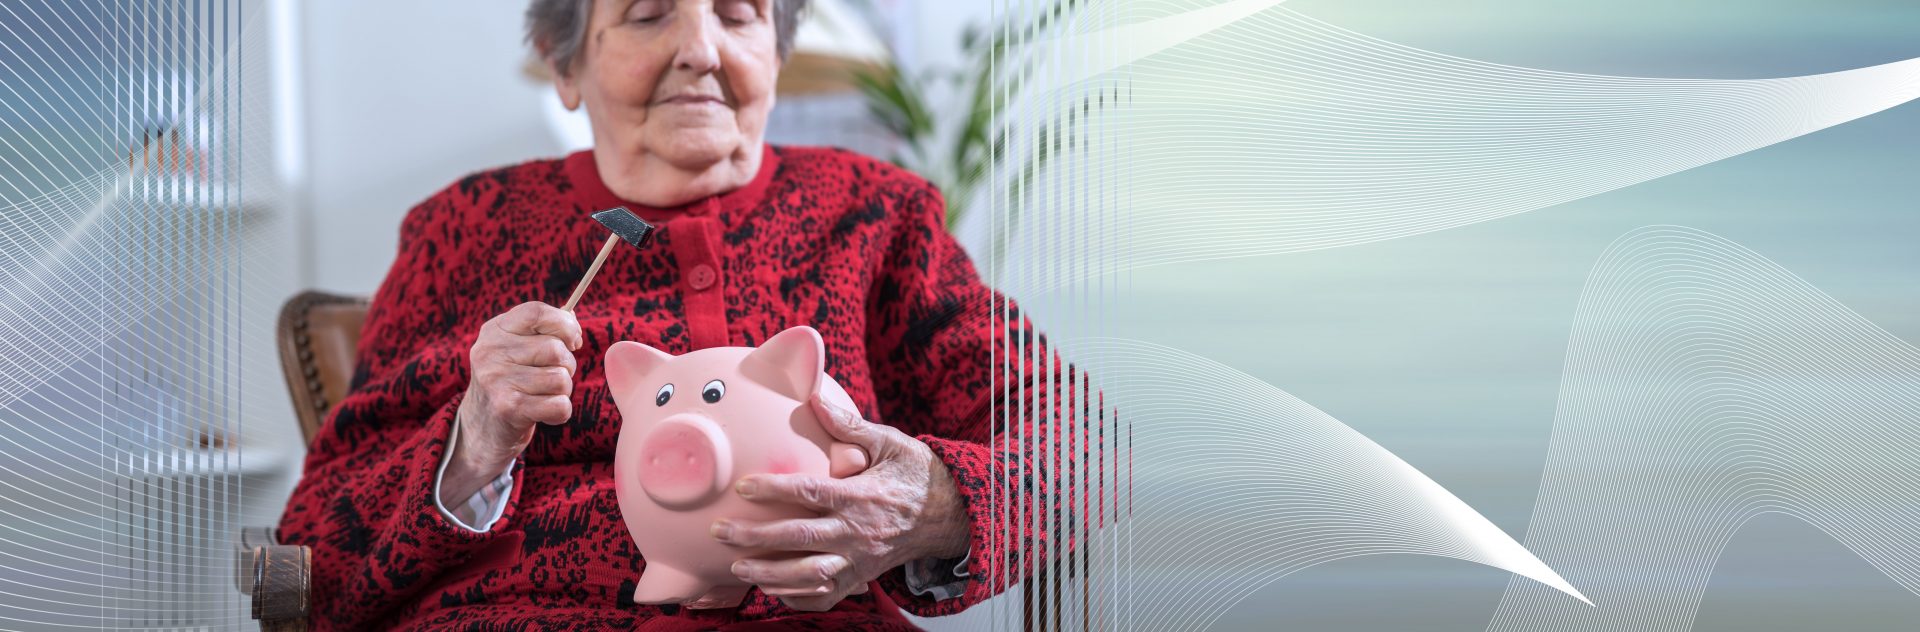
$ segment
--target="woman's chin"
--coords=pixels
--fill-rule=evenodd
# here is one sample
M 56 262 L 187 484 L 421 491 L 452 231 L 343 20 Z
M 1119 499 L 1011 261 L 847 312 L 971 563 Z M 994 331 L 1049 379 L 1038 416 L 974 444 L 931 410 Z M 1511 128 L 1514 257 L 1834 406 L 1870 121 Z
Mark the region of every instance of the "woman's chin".
M 743 141 L 737 133 L 730 130 L 677 130 L 653 146 L 652 152 L 667 162 L 683 169 L 695 169 L 733 158 L 743 146 Z

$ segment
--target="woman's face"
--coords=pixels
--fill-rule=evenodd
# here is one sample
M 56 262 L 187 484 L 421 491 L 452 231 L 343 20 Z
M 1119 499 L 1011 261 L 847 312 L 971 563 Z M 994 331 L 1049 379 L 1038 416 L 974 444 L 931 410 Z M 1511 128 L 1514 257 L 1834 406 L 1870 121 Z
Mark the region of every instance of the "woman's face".
M 683 169 L 701 169 L 718 161 L 758 155 L 767 118 L 774 101 L 774 89 L 779 67 L 771 0 L 595 0 L 577 64 L 557 82 L 568 108 L 585 104 L 599 151 L 610 150 L 626 159 L 657 158 Z

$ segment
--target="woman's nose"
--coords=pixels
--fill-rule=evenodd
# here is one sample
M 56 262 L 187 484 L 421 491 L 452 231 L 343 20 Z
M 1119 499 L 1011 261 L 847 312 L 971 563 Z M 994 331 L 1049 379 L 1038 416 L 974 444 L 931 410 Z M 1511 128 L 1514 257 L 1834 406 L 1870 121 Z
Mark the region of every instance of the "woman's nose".
M 675 39 L 674 65 L 676 69 L 694 72 L 710 72 L 718 69 L 720 56 L 717 47 L 716 30 L 719 26 L 715 15 L 688 15 L 681 22 L 681 28 L 675 29 Z

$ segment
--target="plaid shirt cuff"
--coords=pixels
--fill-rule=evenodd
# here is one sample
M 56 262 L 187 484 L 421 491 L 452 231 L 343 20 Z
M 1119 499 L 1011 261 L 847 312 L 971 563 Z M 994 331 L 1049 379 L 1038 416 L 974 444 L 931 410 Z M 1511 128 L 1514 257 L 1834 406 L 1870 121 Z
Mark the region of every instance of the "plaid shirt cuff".
M 905 576 L 909 589 L 917 596 L 930 596 L 937 601 L 955 598 L 963 595 L 970 574 L 967 570 L 971 555 L 971 551 L 958 558 L 911 560 L 904 565 Z
M 451 447 L 458 440 L 459 424 L 456 418 L 448 440 L 449 448 L 445 451 L 434 481 L 434 501 L 441 514 L 455 524 L 470 531 L 486 533 L 503 514 L 512 488 L 512 475 L 513 463 L 509 463 L 502 473 L 458 506 L 450 510 L 441 501 L 440 486 L 452 451 Z

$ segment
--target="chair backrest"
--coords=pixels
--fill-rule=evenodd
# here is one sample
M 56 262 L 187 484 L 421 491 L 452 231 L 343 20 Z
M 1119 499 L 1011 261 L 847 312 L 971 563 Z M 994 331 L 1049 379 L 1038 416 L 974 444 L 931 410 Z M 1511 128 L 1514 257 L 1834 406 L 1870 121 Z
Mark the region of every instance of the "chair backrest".
M 356 352 L 368 307 L 367 298 L 306 291 L 289 299 L 282 308 L 278 321 L 276 334 L 282 367 L 304 439 L 310 441 L 332 409 L 348 392 L 355 369 Z

